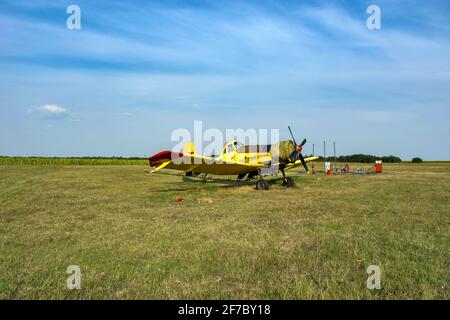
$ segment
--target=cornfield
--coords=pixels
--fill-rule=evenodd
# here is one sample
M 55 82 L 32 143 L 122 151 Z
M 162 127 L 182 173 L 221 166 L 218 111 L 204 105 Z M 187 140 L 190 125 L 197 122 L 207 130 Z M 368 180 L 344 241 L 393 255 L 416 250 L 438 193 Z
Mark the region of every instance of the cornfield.
M 0 165 L 144 165 L 148 164 L 148 160 L 145 158 L 129 158 L 113 157 L 109 158 L 99 157 L 98 158 L 92 157 L 69 158 L 59 157 L 0 157 Z

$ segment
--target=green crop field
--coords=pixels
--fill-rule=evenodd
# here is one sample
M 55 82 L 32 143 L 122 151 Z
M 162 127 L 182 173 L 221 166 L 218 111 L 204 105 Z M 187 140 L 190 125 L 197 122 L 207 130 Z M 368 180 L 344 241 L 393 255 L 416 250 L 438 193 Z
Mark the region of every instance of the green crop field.
M 62 163 L 50 163 L 46 165 L 2 164 L 0 170 L 0 299 L 36 299 L 126 299 L 130 298 L 169 299 L 269 299 L 450 299 L 450 163 L 384 164 L 384 174 L 326 176 L 322 174 L 308 175 L 292 172 L 298 187 L 285 189 L 276 177 L 271 178 L 272 188 L 268 191 L 259 191 L 246 184 L 238 186 L 222 183 L 199 183 L 185 182 L 177 175 L 150 175 L 145 165 L 66 165 Z M 66 285 L 68 265 L 79 265 L 82 274 L 81 289 L 69 290 Z M 381 273 L 381 289 L 369 290 L 366 285 L 368 265 L 380 266 Z M 365 170 L 371 166 L 351 164 L 351 169 L 361 167 Z M 175 202 L 176 197 L 184 198 L 182 202 Z
M 0 165 L 144 165 L 148 164 L 148 159 L 127 158 L 113 157 L 109 158 L 93 157 L 76 158 L 48 157 L 8 157 L 0 156 Z

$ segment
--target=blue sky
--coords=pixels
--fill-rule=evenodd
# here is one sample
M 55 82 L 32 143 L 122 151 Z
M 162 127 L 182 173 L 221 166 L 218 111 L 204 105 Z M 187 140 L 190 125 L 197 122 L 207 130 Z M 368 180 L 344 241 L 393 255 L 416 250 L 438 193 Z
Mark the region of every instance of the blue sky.
M 450 159 L 450 1 L 154 1 L 20 1 L 0 0 L 0 155 L 78 156 L 147 156 L 174 145 L 169 138 L 175 128 L 192 128 L 194 120 L 202 120 L 204 128 L 280 128 L 282 138 L 289 138 L 286 126 L 290 123 L 299 139 L 307 137 L 306 153 L 312 152 L 312 142 L 321 151 L 322 140 L 336 141 L 338 154 L 365 153 L 381 155 L 395 154 L 407 160 L 416 155 L 428 159 Z M 366 28 L 367 8 L 371 3 L 381 7 L 381 31 Z M 71 3 L 81 7 L 81 30 L 68 30 L 66 9 Z

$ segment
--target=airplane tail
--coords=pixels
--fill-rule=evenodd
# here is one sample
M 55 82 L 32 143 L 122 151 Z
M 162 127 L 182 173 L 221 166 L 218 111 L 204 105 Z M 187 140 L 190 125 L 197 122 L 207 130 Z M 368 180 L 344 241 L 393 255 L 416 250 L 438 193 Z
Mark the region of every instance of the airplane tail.
M 194 154 L 196 153 L 195 148 L 192 142 L 193 141 L 189 141 L 185 143 L 183 149 L 183 153 L 186 154 Z

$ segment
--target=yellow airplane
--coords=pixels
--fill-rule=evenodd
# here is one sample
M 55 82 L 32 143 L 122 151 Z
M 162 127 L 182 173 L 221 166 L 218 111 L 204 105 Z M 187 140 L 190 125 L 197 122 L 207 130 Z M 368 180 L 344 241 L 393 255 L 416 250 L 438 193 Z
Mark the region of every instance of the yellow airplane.
M 191 141 L 184 144 L 183 152 L 163 151 L 149 157 L 150 166 L 155 168 L 150 173 L 155 173 L 162 169 L 171 169 L 180 170 L 186 172 L 186 176 L 194 177 L 202 173 L 205 180 L 207 174 L 220 175 L 237 175 L 239 180 L 244 178 L 247 174 L 248 180 L 258 176 L 259 178 L 256 184 L 257 189 L 269 190 L 269 183 L 262 176 L 268 172 L 272 174 L 281 171 L 283 175 L 283 185 L 289 187 L 295 186 L 292 178 L 285 175 L 285 171 L 301 165 L 308 171 L 307 163 L 319 158 L 315 157 L 304 158 L 301 152 L 306 140 L 305 138 L 300 145 L 297 145 L 291 131 L 290 127 L 288 127 L 293 140 L 286 140 L 270 145 L 254 145 L 246 146 L 235 140 L 227 142 L 223 147 L 221 155 L 217 156 L 204 156 L 196 154 L 195 149 Z M 263 170 L 265 168 L 270 170 Z

